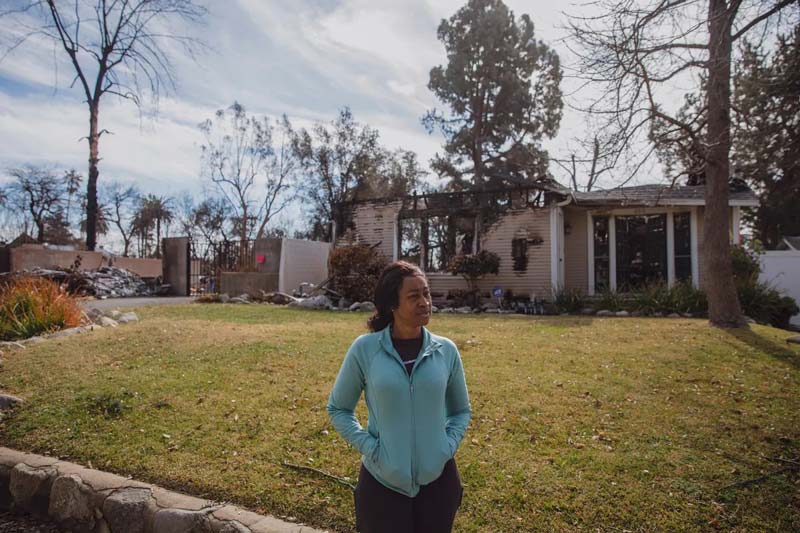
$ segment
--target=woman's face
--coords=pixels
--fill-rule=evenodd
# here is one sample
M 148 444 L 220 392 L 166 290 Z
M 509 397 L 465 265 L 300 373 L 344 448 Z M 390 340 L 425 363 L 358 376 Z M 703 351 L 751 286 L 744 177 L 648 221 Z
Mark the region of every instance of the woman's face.
M 398 293 L 398 306 L 393 310 L 394 320 L 397 323 L 409 327 L 419 327 L 428 324 L 430 317 L 432 302 L 430 292 L 426 278 L 414 275 L 405 277 Z

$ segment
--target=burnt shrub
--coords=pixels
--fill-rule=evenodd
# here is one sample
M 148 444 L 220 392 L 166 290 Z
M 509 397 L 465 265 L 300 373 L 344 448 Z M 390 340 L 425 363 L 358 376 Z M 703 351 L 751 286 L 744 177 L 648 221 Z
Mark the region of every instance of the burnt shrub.
M 329 272 L 333 289 L 343 297 L 354 302 L 372 300 L 374 296 L 374 292 L 377 281 L 382 271 L 388 263 L 386 259 L 373 248 L 367 245 L 357 244 L 335 248 L 331 253 L 329 259 Z

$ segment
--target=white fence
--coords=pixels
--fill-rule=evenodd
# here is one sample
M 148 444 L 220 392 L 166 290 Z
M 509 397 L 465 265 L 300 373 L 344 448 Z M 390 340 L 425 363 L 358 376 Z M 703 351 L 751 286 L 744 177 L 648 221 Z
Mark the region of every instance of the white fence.
M 762 270 L 760 276 L 760 280 L 771 284 L 787 295 L 793 297 L 800 305 L 800 251 L 767 251 L 762 254 L 760 258 Z M 800 314 L 791 317 L 791 322 L 793 325 L 800 326 Z

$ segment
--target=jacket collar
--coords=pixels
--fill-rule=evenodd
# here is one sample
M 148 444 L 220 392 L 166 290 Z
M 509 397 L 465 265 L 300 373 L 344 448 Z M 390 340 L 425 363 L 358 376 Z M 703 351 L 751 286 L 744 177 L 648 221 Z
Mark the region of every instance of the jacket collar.
M 423 325 L 422 330 L 422 334 L 423 338 L 420 359 L 428 355 L 441 346 L 441 343 L 432 338 L 432 336 L 428 330 Z M 394 347 L 391 336 L 391 324 L 390 324 L 380 332 L 380 342 L 385 351 L 392 355 L 398 360 L 402 362 L 402 360 Z

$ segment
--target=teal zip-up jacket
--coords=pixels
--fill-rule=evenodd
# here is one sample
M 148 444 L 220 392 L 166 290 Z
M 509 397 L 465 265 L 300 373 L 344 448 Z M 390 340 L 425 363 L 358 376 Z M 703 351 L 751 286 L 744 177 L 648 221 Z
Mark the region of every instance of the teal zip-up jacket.
M 392 342 L 389 326 L 383 330 L 358 337 L 348 350 L 329 398 L 327 409 L 335 429 L 346 441 L 361 453 L 364 466 L 381 484 L 410 497 L 416 496 L 421 486 L 432 482 L 440 476 L 447 461 L 454 456 L 469 423 L 471 411 L 461 358 L 455 344 L 448 339 L 434 335 L 424 328 L 422 347 L 409 376 Z M 363 390 L 368 411 L 368 428 L 364 430 L 353 411 Z

